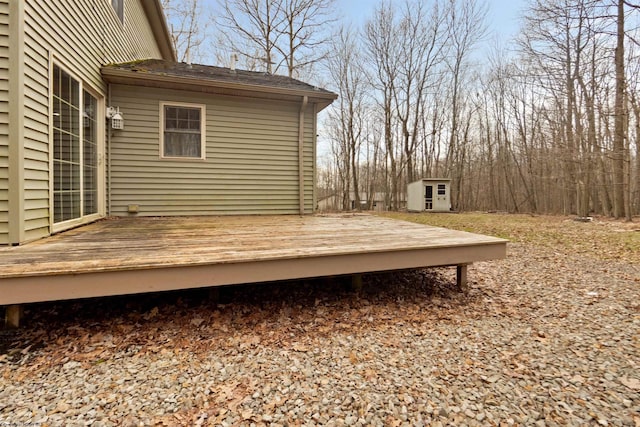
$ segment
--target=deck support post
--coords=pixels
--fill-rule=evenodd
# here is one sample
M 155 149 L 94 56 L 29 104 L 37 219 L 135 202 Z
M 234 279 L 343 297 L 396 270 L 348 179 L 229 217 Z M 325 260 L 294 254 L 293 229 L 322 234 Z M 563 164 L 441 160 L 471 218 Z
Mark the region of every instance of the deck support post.
M 362 291 L 363 282 L 362 281 L 362 274 L 353 274 L 351 278 L 351 287 L 354 292 L 359 293 Z
M 220 291 L 219 287 L 211 287 L 209 290 L 209 302 L 213 304 L 214 305 L 218 305 L 220 301 Z
M 8 305 L 5 310 L 5 327 L 11 329 L 15 329 L 19 328 L 20 324 L 23 314 L 23 307 L 20 305 Z
M 468 265 L 467 264 L 463 264 L 461 265 L 457 265 L 456 268 L 456 282 L 457 286 L 460 290 L 465 291 L 467 290 L 467 269 Z

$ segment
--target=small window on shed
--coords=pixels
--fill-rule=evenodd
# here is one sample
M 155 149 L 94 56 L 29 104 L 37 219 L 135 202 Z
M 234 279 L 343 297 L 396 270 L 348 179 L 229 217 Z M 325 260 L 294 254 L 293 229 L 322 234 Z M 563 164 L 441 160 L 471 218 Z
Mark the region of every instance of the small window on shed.
M 437 187 L 437 194 L 440 195 L 445 195 L 446 193 L 446 185 L 444 184 L 438 184 Z
M 205 159 L 205 128 L 204 124 L 205 108 L 203 105 L 186 104 L 167 104 L 163 103 L 161 106 L 161 158 Z
M 123 22 L 124 16 L 124 1 L 126 0 L 111 0 L 111 4 L 113 8 L 121 22 Z

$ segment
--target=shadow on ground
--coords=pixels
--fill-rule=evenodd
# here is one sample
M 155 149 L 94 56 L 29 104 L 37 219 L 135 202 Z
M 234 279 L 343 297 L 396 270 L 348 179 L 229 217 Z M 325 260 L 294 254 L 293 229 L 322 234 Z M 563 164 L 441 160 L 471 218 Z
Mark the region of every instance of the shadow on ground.
M 467 304 L 472 295 L 463 292 L 455 285 L 455 278 L 450 269 L 433 268 L 366 274 L 362 275 L 362 286 L 354 285 L 352 276 L 343 276 L 294 281 L 264 283 L 175 291 L 30 304 L 26 305 L 23 326 L 17 330 L 0 330 L 0 354 L 8 361 L 18 361 L 26 354 L 44 347 L 52 340 L 63 338 L 67 341 L 78 330 L 100 331 L 109 329 L 114 325 L 129 324 L 141 329 L 148 322 L 162 329 L 181 324 L 189 324 L 189 319 L 205 317 L 215 311 L 219 318 L 231 313 L 262 313 L 257 321 L 270 322 L 275 312 L 288 312 L 307 313 L 321 306 L 331 310 L 337 317 L 341 312 L 362 306 L 411 303 L 425 304 L 432 298 L 449 301 L 454 306 Z

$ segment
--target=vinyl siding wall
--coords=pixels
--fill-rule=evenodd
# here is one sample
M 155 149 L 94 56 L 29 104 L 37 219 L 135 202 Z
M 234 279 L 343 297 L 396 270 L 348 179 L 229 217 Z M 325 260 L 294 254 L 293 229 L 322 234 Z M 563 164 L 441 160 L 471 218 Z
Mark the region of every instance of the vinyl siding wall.
M 128 204 L 139 205 L 139 216 L 225 214 L 299 214 L 298 183 L 298 124 L 300 103 L 272 101 L 210 95 L 193 92 L 162 90 L 120 85 L 113 85 L 112 90 L 113 104 L 119 106 L 124 118 L 124 130 L 113 132 L 111 154 L 111 215 L 127 215 Z M 160 158 L 160 101 L 202 104 L 206 105 L 206 159 L 186 161 Z M 310 104 L 305 112 L 304 150 L 305 178 L 305 212 L 313 212 L 314 173 L 314 109 Z
M 117 63 L 150 58 L 161 58 L 161 53 L 156 43 L 140 2 L 145 0 L 125 0 L 125 9 L 124 24 L 120 22 L 109 0 L 27 0 L 26 11 L 26 31 L 27 39 L 32 39 L 35 57 L 28 55 L 27 64 L 31 60 L 37 62 L 48 60 L 47 54 L 50 50 L 58 62 L 98 92 L 105 93 L 107 88 L 100 75 L 100 66 L 110 63 Z
M 8 173 L 8 116 L 9 86 L 8 71 L 9 73 L 9 7 L 8 0 L 0 0 L 0 244 L 9 244 L 8 227 Z
M 125 16 L 123 25 L 113 10 L 109 0 L 27 0 L 25 7 L 25 51 L 23 67 L 25 80 L 24 91 L 24 171 L 25 240 L 31 240 L 49 235 L 49 125 L 50 115 L 49 88 L 50 58 L 105 98 L 107 88 L 100 75 L 100 66 L 107 63 L 122 62 L 146 58 L 160 58 L 161 54 L 139 0 L 125 0 Z M 2 193 L 2 173 L 0 169 L 0 198 Z M 0 167 L 2 163 L 2 150 L 0 146 Z

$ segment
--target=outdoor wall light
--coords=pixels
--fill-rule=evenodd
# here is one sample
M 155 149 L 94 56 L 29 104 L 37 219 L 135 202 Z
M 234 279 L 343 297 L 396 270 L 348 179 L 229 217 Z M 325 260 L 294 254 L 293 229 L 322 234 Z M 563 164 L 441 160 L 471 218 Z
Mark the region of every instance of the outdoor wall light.
M 107 114 L 107 118 L 111 120 L 111 128 L 113 129 L 120 130 L 124 128 L 124 122 L 122 113 L 119 111 L 119 107 L 108 107 L 106 112 Z

